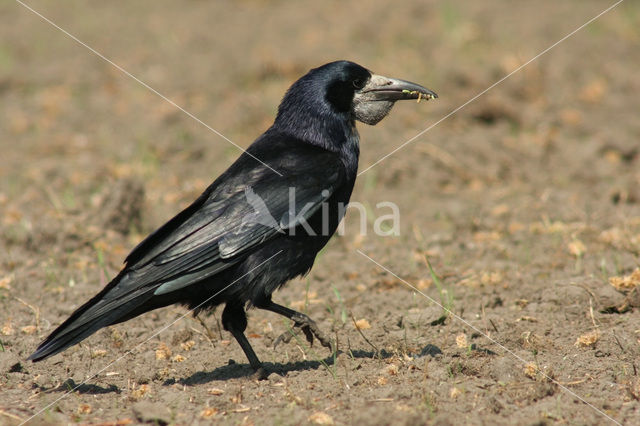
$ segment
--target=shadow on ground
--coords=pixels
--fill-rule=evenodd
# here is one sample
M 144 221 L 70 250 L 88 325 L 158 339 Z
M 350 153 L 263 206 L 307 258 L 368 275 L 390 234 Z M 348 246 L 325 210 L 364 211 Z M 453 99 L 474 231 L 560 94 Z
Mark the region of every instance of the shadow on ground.
M 333 366 L 338 356 L 344 354 L 354 359 L 388 359 L 394 356 L 394 354 L 384 350 L 378 351 L 351 350 L 347 353 L 339 350 L 335 356 L 333 354 L 321 360 L 308 360 L 288 363 L 284 364 L 280 363 L 271 363 L 267 362 L 263 363 L 264 368 L 271 374 L 275 374 L 283 377 L 292 372 L 297 371 L 316 370 L 322 367 L 329 368 Z M 213 381 L 222 381 L 252 376 L 256 372 L 247 364 L 239 364 L 231 359 L 229 364 L 224 366 L 219 367 L 210 372 L 199 371 L 186 378 L 178 380 L 172 379 L 166 380 L 162 385 L 169 386 L 177 383 L 188 386 L 192 386 L 209 383 Z M 428 355 L 432 357 L 443 353 L 436 345 L 427 344 L 415 357 L 420 357 Z
M 121 391 L 117 386 L 113 385 L 108 385 L 104 387 L 98 385 L 82 383 L 78 385 L 73 379 L 68 379 L 58 386 L 52 389 L 40 388 L 44 392 L 73 392 L 81 394 L 86 394 L 95 395 L 113 393 L 120 393 Z

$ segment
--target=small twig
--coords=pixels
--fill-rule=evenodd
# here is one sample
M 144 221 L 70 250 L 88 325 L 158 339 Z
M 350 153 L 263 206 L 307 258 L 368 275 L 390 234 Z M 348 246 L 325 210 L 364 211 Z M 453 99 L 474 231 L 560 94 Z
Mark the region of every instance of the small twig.
M 592 303 L 593 299 L 591 298 L 589 299 L 590 311 L 590 316 L 592 320 L 592 324 L 596 330 L 600 327 L 596 324 L 595 316 L 594 318 L 593 301 Z
M 39 330 L 39 325 L 40 315 L 39 308 L 35 307 L 18 297 L 14 298 L 29 308 L 34 312 L 36 325 L 36 329 Z
M 205 329 L 207 336 L 212 343 L 214 339 L 214 336 L 212 332 L 206 323 L 201 319 L 199 315 L 195 315 L 196 320 L 200 323 L 203 328 Z
M 579 287 L 586 291 L 596 302 L 599 306 L 601 304 L 594 292 L 585 286 L 581 284 L 574 283 L 570 283 L 569 286 L 572 286 Z
M 194 327 L 189 327 L 190 329 L 191 330 L 197 334 L 203 336 L 214 348 L 216 347 L 214 343 L 207 334 L 199 330 Z
M 296 348 L 300 351 L 302 355 L 303 361 L 307 361 L 306 353 L 300 345 L 296 345 Z
M 485 334 L 489 335 L 490 331 L 488 329 L 486 325 L 486 321 L 487 321 L 484 303 L 481 306 L 481 315 L 482 321 L 484 326 Z
M 489 321 L 493 327 L 496 332 L 497 334 L 498 332 L 498 330 L 492 319 L 489 318 Z
M 210 343 L 212 347 L 216 348 L 215 341 L 215 337 L 204 321 L 198 315 L 194 315 L 193 319 L 188 318 L 189 321 L 194 321 L 194 319 L 198 322 L 204 331 L 204 332 L 192 326 L 189 327 L 189 329 L 199 335 L 203 336 Z M 222 338 L 219 340 L 223 340 Z
M 355 317 L 351 313 L 351 317 L 355 327 L 358 332 L 365 341 L 374 349 L 375 357 L 379 357 L 380 353 L 380 352 L 376 346 L 366 337 L 362 331 L 358 326 L 356 322 Z
M 592 377 L 588 375 L 586 375 L 586 376 L 584 379 L 568 382 L 555 381 L 555 383 L 563 386 L 567 386 L 580 384 L 585 382 L 590 379 L 592 379 Z
M 0 410 L 0 415 L 3 415 L 16 420 L 20 422 L 25 422 L 25 419 L 22 418 L 18 416 L 5 411 L 1 409 Z
M 614 331 L 612 329 L 612 333 L 614 337 L 614 338 L 624 354 L 625 350 Z

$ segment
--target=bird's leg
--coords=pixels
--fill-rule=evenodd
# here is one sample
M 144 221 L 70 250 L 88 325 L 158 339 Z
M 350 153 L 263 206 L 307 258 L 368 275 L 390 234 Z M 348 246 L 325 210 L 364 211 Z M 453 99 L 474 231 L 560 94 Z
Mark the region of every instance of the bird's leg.
M 264 380 L 268 378 L 268 374 L 254 351 L 244 333 L 247 325 L 247 321 L 246 314 L 242 306 L 239 306 L 235 304 L 227 303 L 222 314 L 222 322 L 224 329 L 230 332 L 237 341 L 245 354 L 252 368 L 256 371 L 256 375 L 259 380 Z
M 268 300 L 256 305 L 256 307 L 274 312 L 284 316 L 294 321 L 294 327 L 300 328 L 303 332 L 308 342 L 312 345 L 314 336 L 324 346 L 332 350 L 334 349 L 331 341 L 319 328 L 315 322 L 308 316 Z M 285 332 L 274 341 L 274 348 L 280 343 L 288 343 L 293 336 L 291 332 Z

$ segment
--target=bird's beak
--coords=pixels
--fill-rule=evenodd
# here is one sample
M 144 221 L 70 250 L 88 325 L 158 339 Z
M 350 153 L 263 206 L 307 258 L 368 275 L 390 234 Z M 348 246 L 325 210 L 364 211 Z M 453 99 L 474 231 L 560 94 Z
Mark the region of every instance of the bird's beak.
M 439 97 L 436 93 L 418 84 L 398 79 L 391 78 L 379 75 L 373 74 L 366 85 L 360 91 L 361 94 L 367 94 L 368 101 L 389 101 L 394 102 L 398 100 L 423 99 L 427 100 Z
M 353 109 L 354 115 L 357 120 L 370 125 L 375 125 L 389 113 L 396 101 L 401 100 L 417 99 L 419 103 L 423 99 L 427 100 L 436 98 L 438 97 L 436 93 L 420 85 L 406 81 L 373 74 L 364 87 L 354 93 L 353 104 Z

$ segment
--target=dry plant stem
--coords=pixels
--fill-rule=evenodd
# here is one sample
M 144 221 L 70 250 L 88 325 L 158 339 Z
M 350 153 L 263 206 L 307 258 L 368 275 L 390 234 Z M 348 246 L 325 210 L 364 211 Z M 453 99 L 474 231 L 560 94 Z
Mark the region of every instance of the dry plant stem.
M 25 420 L 18 416 L 5 411 L 0 409 L 0 415 L 2 415 L 13 419 L 21 422 L 25 422 L 23 421 Z
M 210 341 L 213 342 L 215 338 L 215 337 L 213 333 L 206 323 L 200 316 L 201 315 L 196 315 L 195 317 L 196 319 L 206 331 L 206 334 Z
M 374 349 L 374 357 L 379 357 L 380 353 L 379 349 L 367 338 L 357 324 L 354 316 L 352 314 L 351 316 L 352 320 L 356 329 L 361 336 L 365 341 L 367 343 Z
M 21 299 L 22 298 L 16 297 L 14 298 L 29 308 L 34 312 L 35 317 L 36 329 L 38 330 L 40 329 L 39 325 L 40 317 L 40 313 L 39 309 Z

